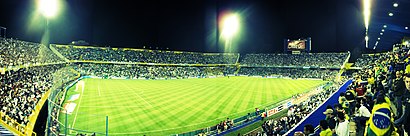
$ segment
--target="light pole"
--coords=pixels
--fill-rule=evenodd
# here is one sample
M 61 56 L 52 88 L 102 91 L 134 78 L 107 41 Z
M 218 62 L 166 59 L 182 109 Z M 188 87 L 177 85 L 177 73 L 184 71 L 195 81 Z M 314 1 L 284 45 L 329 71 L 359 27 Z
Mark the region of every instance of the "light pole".
M 55 17 L 58 13 L 59 8 L 61 0 L 36 0 L 37 9 L 40 13 L 45 19 L 46 23 L 45 26 L 45 30 L 42 37 L 41 42 L 41 44 L 44 44 L 44 46 L 47 46 L 49 42 L 50 35 L 49 28 L 49 20 Z M 52 135 L 50 131 L 52 124 L 53 124 L 52 121 L 53 118 L 51 118 L 53 110 L 54 107 L 59 106 L 54 103 L 51 101 L 55 99 L 52 97 L 56 97 L 55 96 L 53 91 L 50 96 L 53 98 L 48 98 L 48 112 L 46 130 L 46 135 Z M 67 135 L 67 131 L 66 129 L 65 134 Z M 67 125 L 66 127 L 65 125 L 66 128 L 67 130 Z

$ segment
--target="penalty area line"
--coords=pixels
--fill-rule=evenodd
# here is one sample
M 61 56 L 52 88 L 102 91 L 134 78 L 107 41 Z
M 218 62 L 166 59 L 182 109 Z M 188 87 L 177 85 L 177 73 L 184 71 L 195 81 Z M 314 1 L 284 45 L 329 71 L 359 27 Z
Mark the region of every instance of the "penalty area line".
M 75 114 L 72 126 L 73 129 L 74 127 L 78 113 L 82 99 L 84 90 L 85 83 L 83 83 L 82 86 L 82 90 L 79 102 L 77 106 L 78 106 L 77 109 L 76 114 Z

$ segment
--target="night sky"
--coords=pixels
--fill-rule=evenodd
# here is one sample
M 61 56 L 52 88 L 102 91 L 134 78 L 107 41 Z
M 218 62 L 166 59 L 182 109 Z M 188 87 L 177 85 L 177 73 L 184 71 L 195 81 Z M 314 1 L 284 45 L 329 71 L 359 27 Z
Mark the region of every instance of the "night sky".
M 74 40 L 84 40 L 94 45 L 104 46 L 119 47 L 152 48 L 188 51 L 219 52 L 224 51 L 215 46 L 216 28 L 216 19 L 221 12 L 230 11 L 241 13 L 243 29 L 241 38 L 237 44 L 237 51 L 244 53 L 264 53 L 283 52 L 283 43 L 285 38 L 295 39 L 307 37 L 312 37 L 312 52 L 326 52 L 357 51 L 364 47 L 364 26 L 360 1 L 356 0 L 229 0 L 203 0 L 199 1 L 161 0 L 106 1 L 98 0 L 67 0 L 63 11 L 54 19 L 50 19 L 51 43 L 59 43 L 66 44 Z M 33 0 L 2 0 L 0 4 L 0 26 L 7 27 L 7 36 L 33 42 L 40 42 L 45 26 L 44 18 L 39 17 L 35 19 L 35 4 Z

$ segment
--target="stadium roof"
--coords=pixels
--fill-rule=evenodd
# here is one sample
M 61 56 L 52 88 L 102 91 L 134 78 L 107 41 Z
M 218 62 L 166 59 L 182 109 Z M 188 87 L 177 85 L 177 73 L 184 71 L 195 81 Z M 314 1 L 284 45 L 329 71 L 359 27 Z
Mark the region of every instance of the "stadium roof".
M 407 27 L 410 27 L 410 0 L 373 0 L 372 7 L 370 23 L 368 34 L 369 36 L 369 48 L 373 49 L 377 42 L 376 51 L 387 50 L 391 50 L 393 44 L 401 42 L 401 39 L 405 36 L 410 36 L 410 29 Z

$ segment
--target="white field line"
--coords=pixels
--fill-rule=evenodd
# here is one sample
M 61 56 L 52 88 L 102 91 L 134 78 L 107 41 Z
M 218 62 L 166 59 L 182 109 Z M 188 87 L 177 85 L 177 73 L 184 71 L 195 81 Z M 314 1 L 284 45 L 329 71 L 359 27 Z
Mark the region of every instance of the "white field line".
M 100 91 L 100 80 L 98 83 L 98 92 L 99 96 L 101 96 Z
M 123 86 L 125 86 L 129 89 L 131 90 L 132 94 L 133 94 L 137 96 L 141 99 L 151 107 L 154 107 L 152 105 L 137 93 L 134 91 L 132 90 L 137 90 L 126 85 Z M 142 91 L 141 90 L 142 93 L 141 94 L 144 92 Z
M 83 107 L 98 108 L 129 108 L 127 107 L 132 108 L 136 108 L 134 107 L 138 108 L 142 108 L 144 106 L 81 106 Z
M 133 91 L 131 91 L 132 93 L 140 98 L 151 107 L 153 107 L 151 104 L 138 94 Z
M 73 129 L 76 121 L 76 117 L 77 117 L 80 106 L 82 100 L 84 89 L 85 83 L 82 83 L 82 90 L 79 102 L 77 106 L 77 110 L 73 121 L 72 127 Z

